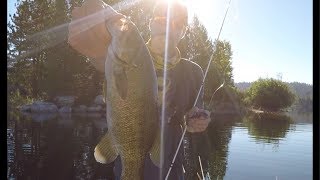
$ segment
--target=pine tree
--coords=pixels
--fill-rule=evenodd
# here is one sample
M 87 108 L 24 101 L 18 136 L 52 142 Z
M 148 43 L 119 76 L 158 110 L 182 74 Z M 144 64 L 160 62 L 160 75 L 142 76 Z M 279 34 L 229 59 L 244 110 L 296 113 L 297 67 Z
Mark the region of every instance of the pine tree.
M 43 66 L 47 55 L 45 50 L 40 50 L 45 47 L 47 43 L 46 37 L 37 37 L 31 36 L 36 33 L 44 30 L 52 20 L 51 4 L 46 1 L 36 1 L 26 0 L 24 1 L 18 1 L 17 12 L 11 19 L 13 21 L 8 23 L 8 40 L 9 52 L 11 60 L 10 64 L 12 68 L 12 72 L 19 83 L 23 88 L 29 89 L 32 96 L 37 97 L 41 95 L 40 85 L 40 81 L 43 79 L 45 74 Z M 47 12 L 43 10 L 48 9 Z
M 197 16 L 194 16 L 192 22 L 189 26 L 188 30 L 184 38 L 179 45 L 180 52 L 185 58 L 189 58 L 190 60 L 195 62 L 200 65 L 205 73 L 207 67 L 211 56 L 213 53 L 213 59 L 208 71 L 204 87 L 204 100 L 208 104 L 214 91 L 225 81 L 225 86 L 232 88 L 234 87 L 231 63 L 232 54 L 230 42 L 225 41 L 217 40 L 213 42 L 209 36 L 205 27 L 199 20 Z M 228 100 L 228 96 L 224 90 L 219 90 L 214 100 L 219 103 L 222 101 Z
M 31 93 L 27 95 L 37 98 L 45 97 L 51 99 L 58 95 L 69 95 L 74 94 L 87 102 L 89 98 L 82 95 L 90 93 L 90 98 L 98 94 L 101 87 L 102 77 L 98 75 L 98 72 L 93 69 L 87 58 L 74 51 L 67 43 L 68 25 L 71 19 L 71 10 L 76 6 L 80 6 L 81 1 L 71 1 L 70 4 L 64 0 L 49 1 L 36 0 L 32 1 L 27 0 L 25 1 L 19 1 L 17 7 L 17 13 L 12 18 L 12 23 L 8 23 L 8 60 L 10 60 L 8 64 L 11 69 L 8 74 L 11 78 L 9 84 L 13 87 L 15 83 L 20 85 L 21 89 L 27 89 Z M 98 80 L 93 80 L 89 78 L 93 76 L 98 77 Z
M 45 93 L 51 98 L 60 95 L 68 95 L 73 94 L 77 96 L 85 102 L 101 92 L 101 84 L 103 81 L 103 76 L 94 69 L 90 63 L 88 58 L 83 56 L 74 50 L 68 45 L 67 40 L 68 24 L 71 20 L 71 11 L 76 7 L 82 6 L 83 0 L 68 1 L 62 0 L 49 1 L 35 0 L 26 0 L 18 2 L 17 12 L 12 18 L 12 23 L 8 23 L 8 66 L 12 67 L 9 74 L 13 84 L 19 84 L 26 93 L 33 97 L 39 97 Z M 205 72 L 205 70 L 211 55 L 214 53 L 213 62 L 210 67 L 205 84 L 205 100 L 209 100 L 213 92 L 225 79 L 228 86 L 233 87 L 232 68 L 230 62 L 232 57 L 231 44 L 226 41 L 213 41 L 209 38 L 206 30 L 197 17 L 195 17 L 189 27 L 184 39 L 180 42 L 179 47 L 182 57 L 187 58 L 199 64 Z M 150 38 L 149 31 L 149 20 L 152 15 L 154 1 L 140 1 L 128 8 L 124 6 L 120 7 L 119 11 L 129 17 L 136 24 L 146 42 Z M 121 1 L 118 0 L 105 0 L 106 3 L 112 6 Z M 217 101 L 225 99 L 220 95 Z

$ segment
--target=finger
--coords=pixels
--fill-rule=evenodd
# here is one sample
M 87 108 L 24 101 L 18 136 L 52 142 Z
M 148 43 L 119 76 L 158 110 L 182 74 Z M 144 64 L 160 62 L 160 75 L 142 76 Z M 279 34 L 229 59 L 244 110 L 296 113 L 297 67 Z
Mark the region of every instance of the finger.
M 187 124 L 190 126 L 194 127 L 203 126 L 207 126 L 209 122 L 208 121 L 200 120 L 195 120 L 191 121 Z
M 187 129 L 187 131 L 192 133 L 196 131 L 195 130 L 193 127 L 188 126 Z
M 193 122 L 202 123 L 209 123 L 210 122 L 210 118 L 209 118 L 199 117 L 201 118 L 194 119 Z
M 200 117 L 205 117 L 206 118 L 210 117 L 210 112 L 206 110 L 202 110 L 201 113 L 202 116 Z
M 196 128 L 197 129 L 203 130 L 207 128 L 207 125 L 197 125 Z
M 200 122 L 202 123 L 198 123 L 199 126 L 203 126 L 207 127 L 209 124 L 209 122 L 205 121 Z
M 202 132 L 206 129 L 204 128 L 198 128 L 197 127 L 196 132 Z
M 199 128 L 200 130 L 204 131 L 208 126 L 205 124 L 204 125 L 200 125 Z
M 198 124 L 194 126 L 199 127 L 201 128 L 203 127 L 207 127 L 207 126 L 206 122 L 204 125 L 204 123 L 202 124 Z

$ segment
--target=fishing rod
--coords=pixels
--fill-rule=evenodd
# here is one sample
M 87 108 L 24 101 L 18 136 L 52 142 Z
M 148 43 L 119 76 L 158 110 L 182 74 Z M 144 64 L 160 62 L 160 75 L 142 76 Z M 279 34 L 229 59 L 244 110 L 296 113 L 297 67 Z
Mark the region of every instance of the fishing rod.
M 176 158 L 182 143 L 184 137 L 187 129 L 187 126 L 185 126 L 180 140 L 177 148 L 175 152 L 175 154 L 172 161 L 170 165 L 170 167 L 165 178 L 165 180 L 167 180 L 169 176 Z M 205 80 L 207 76 L 208 71 L 212 61 L 213 57 L 214 54 L 212 54 L 208 63 L 200 88 L 199 88 L 197 96 L 193 105 L 193 107 L 195 107 L 198 101 L 199 97 L 204 85 Z M 231 0 L 229 0 L 229 1 L 224 17 L 220 28 L 219 33 L 217 37 L 216 42 L 218 42 L 223 26 L 228 12 L 230 6 Z M 214 93 L 224 85 L 224 82 L 221 87 L 220 85 L 218 88 Z M 216 51 L 216 48 L 217 44 L 216 44 L 215 49 Z
M 208 107 L 211 108 L 211 103 L 214 101 L 212 101 L 215 94 L 219 89 L 223 87 L 226 81 L 226 79 L 224 76 L 223 80 L 224 80 L 222 84 L 215 90 L 210 99 Z M 225 72 L 227 68 L 231 63 L 231 62 L 230 60 L 227 66 L 226 66 L 223 72 L 223 75 L 225 75 Z
M 205 179 L 204 173 L 203 170 L 200 156 L 198 156 L 198 158 L 200 166 L 202 177 L 203 180 Z
M 218 90 L 224 86 L 225 82 L 225 78 L 226 80 L 225 76 L 223 79 L 224 79 L 223 83 L 215 90 L 210 99 L 208 107 L 210 108 L 211 106 L 212 101 L 215 94 Z M 205 180 L 204 174 L 203 170 L 200 156 L 198 156 L 199 164 L 200 164 L 200 168 L 202 176 L 202 178 L 200 177 L 198 173 L 197 174 L 197 175 L 199 179 L 200 180 Z M 227 68 L 231 62 L 230 60 L 227 66 L 226 66 L 223 72 L 223 75 L 225 75 L 225 72 Z

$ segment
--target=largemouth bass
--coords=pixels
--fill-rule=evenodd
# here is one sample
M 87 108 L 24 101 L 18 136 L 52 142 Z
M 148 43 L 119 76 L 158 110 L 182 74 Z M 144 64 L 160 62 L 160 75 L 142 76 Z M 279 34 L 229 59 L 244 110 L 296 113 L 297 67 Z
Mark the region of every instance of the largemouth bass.
M 149 150 L 150 150 L 155 138 L 155 133 L 158 127 L 157 92 L 157 79 L 151 56 L 136 26 L 130 20 L 119 14 L 107 21 L 107 28 L 112 37 L 110 45 L 107 52 L 107 59 L 105 63 L 106 93 L 106 114 L 108 125 L 108 132 L 102 139 L 95 149 L 95 156 L 96 160 L 102 163 L 108 163 L 114 161 L 119 155 L 121 158 L 122 170 L 121 179 L 143 179 L 144 162 Z

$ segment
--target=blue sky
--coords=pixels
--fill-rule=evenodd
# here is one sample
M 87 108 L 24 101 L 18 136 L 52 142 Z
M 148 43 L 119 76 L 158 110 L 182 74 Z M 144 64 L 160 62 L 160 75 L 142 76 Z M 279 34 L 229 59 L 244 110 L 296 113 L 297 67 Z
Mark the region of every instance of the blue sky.
M 289 82 L 297 81 L 312 84 L 313 69 L 312 46 L 312 0 L 232 0 L 228 14 L 219 40 L 226 40 L 230 42 L 233 52 L 232 65 L 234 69 L 233 73 L 235 82 L 251 82 L 256 80 L 260 77 L 265 78 L 269 77 L 278 78 L 282 75 L 282 80 Z M 190 1 L 186 0 L 190 7 L 192 7 L 191 12 L 197 14 L 207 29 L 209 35 L 212 39 L 216 39 L 229 0 L 204 0 Z M 9 14 L 15 12 L 14 4 L 17 0 L 8 0 L 8 6 Z
M 245 81 L 249 82 L 257 80 L 260 77 L 264 78 L 268 77 L 277 78 L 282 74 L 282 80 L 289 82 L 297 81 L 312 84 L 312 70 L 313 66 L 312 45 L 312 0 L 270 0 L 232 0 L 228 14 L 222 32 L 220 39 L 230 41 L 233 52 L 233 60 L 234 76 L 235 82 L 240 82 Z M 206 27 L 212 39 L 216 38 L 229 0 L 216 0 L 212 1 L 206 0 L 198 0 L 199 4 L 195 10 L 199 17 Z

